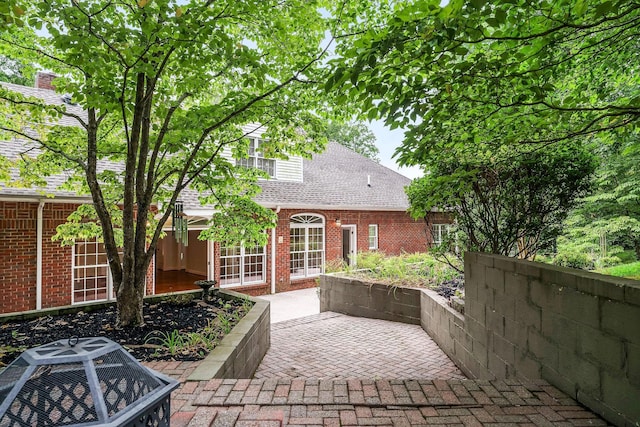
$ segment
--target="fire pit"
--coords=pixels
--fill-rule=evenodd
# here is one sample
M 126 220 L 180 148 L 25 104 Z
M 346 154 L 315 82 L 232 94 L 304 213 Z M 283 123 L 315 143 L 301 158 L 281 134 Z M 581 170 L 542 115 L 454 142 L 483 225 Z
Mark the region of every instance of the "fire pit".
M 178 386 L 178 382 L 144 367 L 118 344 L 106 338 L 94 337 L 61 340 L 28 350 L 0 373 L 0 426 L 97 426 L 168 426 L 170 415 L 170 392 Z

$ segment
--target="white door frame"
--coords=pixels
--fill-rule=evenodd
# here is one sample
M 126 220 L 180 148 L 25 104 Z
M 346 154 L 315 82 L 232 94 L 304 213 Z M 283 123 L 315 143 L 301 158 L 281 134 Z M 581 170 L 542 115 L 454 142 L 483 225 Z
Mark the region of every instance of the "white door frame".
M 346 225 L 341 225 L 341 242 L 344 237 L 343 233 L 345 229 L 350 229 L 349 251 L 348 255 L 349 261 L 350 266 L 356 266 L 357 244 L 357 226 L 354 224 L 350 224 Z M 344 245 L 342 245 L 343 251 L 344 249 Z M 345 255 L 343 252 L 343 257 Z
M 214 240 L 207 240 L 207 280 L 215 280 L 215 274 L 214 253 Z

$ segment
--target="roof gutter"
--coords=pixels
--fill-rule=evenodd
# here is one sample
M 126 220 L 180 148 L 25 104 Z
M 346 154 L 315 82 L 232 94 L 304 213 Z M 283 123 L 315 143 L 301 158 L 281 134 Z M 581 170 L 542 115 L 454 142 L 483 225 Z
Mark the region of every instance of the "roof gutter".
M 5 195 L 0 194 L 0 201 L 13 202 L 38 203 L 43 202 L 42 197 L 33 196 L 33 197 L 21 195 L 11 195 L 3 194 Z M 70 198 L 56 197 L 54 198 L 47 198 L 45 203 L 62 203 L 79 204 L 83 204 L 92 203 L 92 198 Z
M 43 252 L 43 209 L 46 201 L 40 200 L 38 205 L 37 214 L 37 237 L 36 260 L 36 310 L 42 310 L 42 289 L 43 287 L 42 278 L 43 262 L 42 264 Z
M 317 210 L 341 210 L 364 211 L 387 211 L 406 212 L 409 207 L 394 207 L 351 205 L 340 205 L 302 204 L 293 204 L 295 203 L 287 204 L 286 203 L 280 204 L 257 202 L 262 206 L 266 208 L 277 209 L 277 208 L 284 209 L 294 209 Z
M 277 254 L 276 247 L 276 238 L 277 222 L 276 225 L 272 230 L 271 235 L 271 278 L 271 294 L 276 294 L 276 252 Z M 280 206 L 276 206 L 275 213 L 278 214 L 281 210 Z

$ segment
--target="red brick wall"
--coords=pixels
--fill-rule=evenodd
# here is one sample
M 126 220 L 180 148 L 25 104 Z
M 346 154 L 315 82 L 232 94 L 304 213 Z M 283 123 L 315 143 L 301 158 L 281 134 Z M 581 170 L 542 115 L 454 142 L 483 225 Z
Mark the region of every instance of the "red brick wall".
M 0 202 L 0 279 L 2 283 L 2 291 L 0 295 L 0 313 L 32 310 L 36 308 L 36 262 L 37 240 L 36 228 L 38 203 L 16 202 Z M 44 205 L 43 214 L 43 264 L 42 279 L 43 285 L 42 304 L 43 308 L 66 305 L 71 303 L 71 247 L 61 247 L 59 242 L 54 242 L 50 239 L 55 233 L 55 227 L 64 222 L 69 214 L 75 209 L 75 205 L 67 204 L 53 204 L 49 203 Z
M 36 278 L 36 218 L 37 204 L 0 202 L 0 278 L 2 289 L 0 293 L 0 313 L 29 310 L 35 308 L 36 300 L 35 286 Z
M 426 250 L 431 239 L 429 229 L 424 221 L 414 221 L 404 212 L 383 211 L 283 210 L 278 214 L 279 220 L 276 230 L 276 291 L 280 292 L 316 286 L 316 278 L 291 279 L 289 275 L 289 217 L 301 213 L 321 214 L 325 219 L 325 260 L 330 261 L 342 258 L 341 226 L 336 225 L 336 219 L 340 219 L 342 225 L 357 225 L 357 251 L 368 251 L 368 225 L 378 224 L 379 250 L 391 255 L 407 252 L 418 252 Z M 0 295 L 0 313 L 33 310 L 36 306 L 36 233 L 37 203 L 13 202 L 0 202 L 0 277 L 3 286 Z M 71 304 L 71 247 L 61 247 L 59 243 L 51 240 L 57 226 L 65 221 L 77 205 L 69 204 L 46 203 L 43 212 L 43 284 L 42 307 L 47 308 Z M 266 269 L 266 281 L 261 284 L 239 287 L 234 289 L 253 295 L 268 294 L 271 287 L 271 231 L 267 243 Z M 220 280 L 219 273 L 220 257 L 219 244 L 214 244 L 214 260 L 216 268 L 216 279 Z M 146 293 L 152 294 L 152 278 L 153 266 L 150 266 Z M 282 243 L 277 242 L 282 237 Z
M 18 312 L 36 309 L 37 213 L 38 203 L 0 201 L 0 287 L 0 313 Z M 47 308 L 71 305 L 72 273 L 72 250 L 70 246 L 62 247 L 59 241 L 51 241 L 57 226 L 65 222 L 68 216 L 77 208 L 77 204 L 45 203 L 43 210 L 43 230 L 42 307 Z M 147 295 L 153 294 L 153 262 L 147 275 Z
M 43 284 L 42 308 L 58 307 L 71 304 L 72 270 L 71 272 L 72 260 L 72 247 L 68 246 L 62 247 L 59 241 L 51 241 L 57 226 L 66 222 L 68 216 L 79 206 L 75 204 L 57 204 L 49 203 L 44 205 L 43 216 Z
M 405 252 L 422 252 L 427 249 L 430 237 L 427 233 L 427 226 L 423 220 L 413 221 L 406 212 L 381 211 L 294 210 L 283 210 L 278 213 L 279 220 L 276 230 L 276 291 L 280 292 L 306 288 L 316 286 L 316 278 L 291 279 L 289 273 L 289 241 L 290 217 L 296 214 L 306 213 L 323 215 L 325 219 L 325 261 L 337 260 L 342 258 L 342 226 L 347 225 L 356 225 L 358 251 L 368 251 L 368 226 L 373 223 L 378 225 L 378 240 L 379 250 L 391 255 L 395 255 Z M 271 272 L 271 231 L 269 237 L 267 247 L 267 275 L 265 284 L 233 288 L 232 289 L 252 295 L 262 295 L 270 292 Z M 219 267 L 219 250 L 216 244 L 215 255 L 215 265 Z M 340 219 L 341 225 L 336 225 L 336 219 Z M 216 271 L 216 279 L 219 280 L 219 271 Z M 282 243 L 277 242 L 282 236 Z

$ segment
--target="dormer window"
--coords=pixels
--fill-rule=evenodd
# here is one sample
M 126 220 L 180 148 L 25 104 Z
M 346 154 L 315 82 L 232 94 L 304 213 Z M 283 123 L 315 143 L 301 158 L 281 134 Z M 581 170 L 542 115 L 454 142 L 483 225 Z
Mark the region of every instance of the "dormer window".
M 250 138 L 249 153 L 248 152 L 249 158 L 236 159 L 236 165 L 242 167 L 259 169 L 267 173 L 271 177 L 275 177 L 276 167 L 276 163 L 274 159 L 264 158 L 260 149 L 260 144 L 264 141 L 254 138 Z

